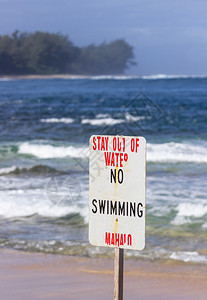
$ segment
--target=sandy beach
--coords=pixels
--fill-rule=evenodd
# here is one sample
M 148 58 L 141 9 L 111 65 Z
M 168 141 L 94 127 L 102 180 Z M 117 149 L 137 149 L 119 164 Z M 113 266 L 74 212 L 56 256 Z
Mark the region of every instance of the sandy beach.
M 109 259 L 88 258 L 82 257 L 62 256 L 38 253 L 29 253 L 5 250 L 1 250 L 0 257 L 0 281 L 1 299 L 9 300 L 38 299 L 56 299 L 60 300 L 65 299 L 113 299 L 113 261 Z M 207 276 L 206 266 L 196 265 L 172 264 L 165 264 L 154 262 L 153 263 L 129 260 L 125 260 L 124 285 L 124 299 L 190 299 L 206 299 L 207 295 L 207 290 L 206 286 Z

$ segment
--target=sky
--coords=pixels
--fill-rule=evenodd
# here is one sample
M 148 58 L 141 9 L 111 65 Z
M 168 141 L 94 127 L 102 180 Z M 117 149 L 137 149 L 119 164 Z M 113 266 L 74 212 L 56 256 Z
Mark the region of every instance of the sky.
M 78 46 L 85 46 L 92 43 L 97 44 L 123 38 L 134 47 L 135 58 L 137 62 L 137 66 L 128 70 L 126 74 L 137 75 L 171 74 L 180 75 L 207 75 L 207 0 L 0 0 L 0 35 L 6 34 L 10 34 L 18 29 L 21 32 L 45 31 L 66 34 L 73 43 Z

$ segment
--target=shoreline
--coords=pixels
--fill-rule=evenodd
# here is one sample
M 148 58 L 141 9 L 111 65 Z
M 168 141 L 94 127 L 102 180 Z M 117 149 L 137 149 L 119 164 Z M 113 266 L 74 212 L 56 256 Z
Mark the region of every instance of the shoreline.
M 89 78 L 92 76 L 82 75 L 64 74 L 45 75 L 36 75 L 30 74 L 32 75 L 4 75 L 0 76 L 0 79 L 82 79 Z
M 45 75 L 32 74 L 28 75 L 0 75 L 0 79 L 3 80 L 12 80 L 17 79 L 15 80 L 22 79 L 82 79 L 99 78 L 109 78 L 107 79 L 113 78 L 122 79 L 122 78 L 126 79 L 127 78 L 131 79 L 136 78 L 142 78 L 143 76 L 136 75 L 116 74 L 107 74 L 95 75 L 69 74 L 57 74 Z
M 207 78 L 207 75 L 192 75 L 182 74 L 178 75 L 168 74 L 153 74 L 143 75 L 115 74 L 105 74 L 97 75 L 69 74 L 54 74 L 48 75 L 34 74 L 31 74 L 27 75 L 0 75 L 0 79 L 2 80 L 13 79 L 87 79 L 95 77 L 100 77 L 111 78 L 109 77 L 116 78 L 122 78 L 137 79 L 135 78 L 142 79 L 152 79 L 150 80 L 157 79 L 196 79 L 198 78 L 203 79 Z
M 113 298 L 113 259 L 92 258 L 84 257 L 66 256 L 38 253 L 32 253 L 1 249 L 0 254 L 0 281 L 1 295 L 2 299 L 13 300 L 32 299 L 53 299 L 57 300 L 68 299 L 94 299 L 105 300 Z M 125 260 L 124 269 L 124 299 L 151 299 L 155 300 L 174 299 L 206 299 L 206 291 L 207 271 L 205 265 L 190 265 L 154 262 L 149 262 L 129 260 Z

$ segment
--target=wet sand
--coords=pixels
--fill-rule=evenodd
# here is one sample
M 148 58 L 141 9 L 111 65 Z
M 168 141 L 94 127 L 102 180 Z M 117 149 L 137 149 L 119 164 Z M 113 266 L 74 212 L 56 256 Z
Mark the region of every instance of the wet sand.
M 97 299 L 102 300 L 113 299 L 113 260 L 109 259 L 104 259 L 64 256 L 13 251 L 1 250 L 0 255 L 0 285 L 1 299 L 8 300 L 20 300 L 55 299 L 59 300 L 66 299 Z M 169 263 L 145 262 L 125 260 L 124 287 L 124 299 L 157 299 L 161 300 L 182 299 L 207 299 L 207 270 L 206 266 L 198 265 L 190 265 Z

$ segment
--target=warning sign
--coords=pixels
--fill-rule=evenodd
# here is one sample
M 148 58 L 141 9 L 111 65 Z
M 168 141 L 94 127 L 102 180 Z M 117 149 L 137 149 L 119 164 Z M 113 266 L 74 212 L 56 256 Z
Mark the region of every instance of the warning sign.
M 122 136 L 105 136 L 95 135 L 90 138 L 89 149 L 89 240 L 92 245 L 98 246 L 117 247 L 121 248 L 142 250 L 145 245 L 145 198 L 146 164 L 146 141 L 144 137 Z

